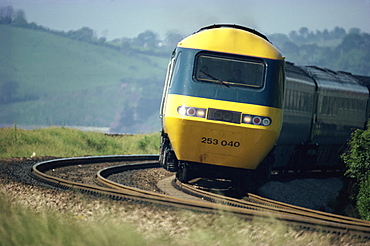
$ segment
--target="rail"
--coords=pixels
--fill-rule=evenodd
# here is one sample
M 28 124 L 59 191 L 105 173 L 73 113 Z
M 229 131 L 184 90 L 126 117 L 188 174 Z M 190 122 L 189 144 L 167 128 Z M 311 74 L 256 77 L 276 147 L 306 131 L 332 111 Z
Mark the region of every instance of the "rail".
M 92 194 L 104 195 L 117 200 L 127 199 L 154 203 L 207 212 L 217 213 L 221 210 L 250 220 L 255 219 L 269 219 L 273 217 L 291 227 L 315 231 L 319 231 L 339 235 L 349 235 L 353 237 L 365 239 L 370 239 L 370 222 L 311 210 L 262 198 L 252 194 L 248 194 L 248 201 L 226 197 L 218 195 L 210 198 L 204 198 L 206 201 L 200 201 L 184 199 L 161 194 L 127 186 L 114 182 L 108 179 L 110 175 L 134 169 L 141 169 L 159 167 L 158 160 L 158 155 L 119 155 L 115 156 L 84 157 L 59 159 L 49 161 L 41 162 L 32 167 L 32 175 L 39 180 L 50 185 L 66 189 L 73 189 Z M 130 162 L 130 164 L 118 165 L 101 170 L 96 174 L 96 178 L 106 187 L 101 186 L 84 184 L 55 177 L 45 173 L 49 170 L 67 166 L 109 162 L 113 163 L 124 162 Z M 201 190 L 202 195 L 211 195 Z M 183 184 L 177 184 L 183 188 L 187 186 Z

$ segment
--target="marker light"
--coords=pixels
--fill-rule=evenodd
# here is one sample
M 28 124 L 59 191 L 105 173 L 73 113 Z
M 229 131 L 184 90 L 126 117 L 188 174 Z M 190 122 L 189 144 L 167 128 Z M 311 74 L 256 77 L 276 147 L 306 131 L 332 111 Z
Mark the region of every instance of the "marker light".
M 187 108 L 186 113 L 188 116 L 194 116 L 196 114 L 196 110 L 193 108 Z
M 182 115 L 186 115 L 186 107 L 182 106 L 181 106 L 179 108 L 178 106 L 178 110 L 177 108 L 178 113 Z
M 267 126 L 271 124 L 271 120 L 270 119 L 266 117 L 266 119 L 265 117 L 262 121 L 262 125 Z
M 259 116 L 253 115 L 243 114 L 242 117 L 242 123 L 256 125 L 268 126 L 271 125 L 272 122 L 270 118 L 268 117 Z
M 254 116 L 252 122 L 254 123 L 252 124 L 259 125 L 260 124 L 262 120 L 261 119 L 260 117 L 256 116 Z
M 243 118 L 243 123 L 250 124 L 252 120 L 252 117 L 249 115 L 244 115 Z
M 203 109 L 198 109 L 196 114 L 198 118 L 199 117 L 204 118 L 206 113 L 207 112 Z
M 193 107 L 181 106 L 180 105 L 177 109 L 178 113 L 181 115 L 185 116 L 189 116 L 201 118 L 205 118 L 206 113 L 206 109 Z

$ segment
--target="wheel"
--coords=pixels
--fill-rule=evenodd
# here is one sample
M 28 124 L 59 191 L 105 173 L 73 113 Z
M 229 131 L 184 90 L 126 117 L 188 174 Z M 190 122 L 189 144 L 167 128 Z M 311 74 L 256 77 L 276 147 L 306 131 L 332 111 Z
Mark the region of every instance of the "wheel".
M 160 153 L 159 162 L 162 167 L 171 172 L 176 172 L 178 169 L 178 161 L 174 152 L 172 149 L 170 142 L 170 141 L 167 136 L 162 136 L 161 142 Z
M 241 197 L 242 197 L 248 193 L 249 192 L 253 191 L 253 187 L 252 187 L 250 171 L 245 170 L 241 170 L 241 171 L 234 175 L 234 177 L 232 180 L 232 186 L 236 196 Z
M 252 182 L 255 188 L 255 189 L 263 185 L 269 181 L 271 177 L 271 174 L 272 168 L 275 162 L 275 159 L 273 154 L 269 154 L 255 170 L 251 171 L 252 172 L 253 172 L 252 178 Z
M 176 177 L 180 182 L 184 183 L 188 183 L 188 181 L 192 178 L 191 173 L 190 167 L 187 164 L 181 163 L 176 173 Z

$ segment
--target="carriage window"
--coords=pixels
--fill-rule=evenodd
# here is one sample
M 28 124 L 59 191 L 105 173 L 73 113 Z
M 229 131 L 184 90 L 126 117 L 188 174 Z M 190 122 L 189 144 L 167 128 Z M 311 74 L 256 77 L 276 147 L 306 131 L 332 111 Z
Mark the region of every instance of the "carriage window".
M 224 84 L 228 86 L 233 85 L 238 85 L 243 86 L 254 87 L 258 88 L 263 86 L 264 77 L 265 65 L 262 61 L 254 60 L 239 59 L 231 57 L 226 57 L 214 56 L 202 54 L 196 58 L 196 64 L 194 73 L 195 77 L 198 81 L 204 82 L 208 82 L 219 83 Z

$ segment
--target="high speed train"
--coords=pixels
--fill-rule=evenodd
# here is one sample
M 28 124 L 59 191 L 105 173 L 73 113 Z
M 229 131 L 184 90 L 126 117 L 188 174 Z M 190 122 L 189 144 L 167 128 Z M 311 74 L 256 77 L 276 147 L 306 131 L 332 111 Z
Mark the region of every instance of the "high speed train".
M 356 77 L 344 72 L 338 72 L 316 67 L 299 67 L 286 61 L 277 48 L 262 34 L 252 29 L 238 25 L 220 24 L 205 27 L 179 42 L 172 54 L 165 81 L 160 112 L 162 123 L 161 145 L 159 161 L 162 167 L 176 173 L 176 177 L 183 183 L 197 177 L 221 178 L 232 180 L 235 186 L 241 188 L 264 182 L 268 179 L 272 169 L 280 171 L 291 170 L 308 170 L 320 168 L 337 168 L 338 163 L 333 156 L 338 156 L 350 135 L 353 128 L 365 128 L 369 114 L 369 90 Z

